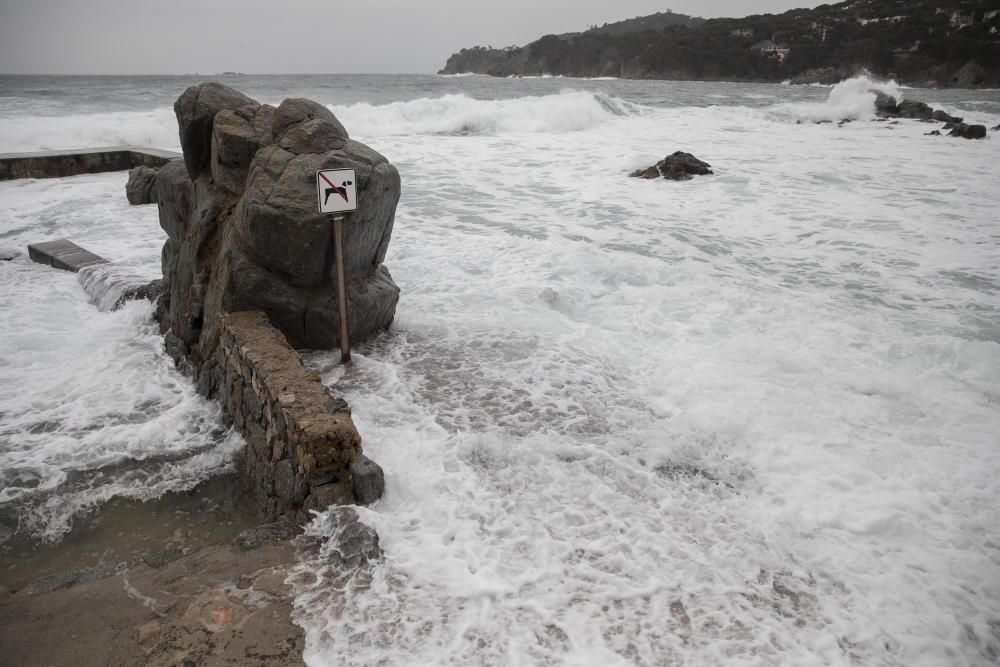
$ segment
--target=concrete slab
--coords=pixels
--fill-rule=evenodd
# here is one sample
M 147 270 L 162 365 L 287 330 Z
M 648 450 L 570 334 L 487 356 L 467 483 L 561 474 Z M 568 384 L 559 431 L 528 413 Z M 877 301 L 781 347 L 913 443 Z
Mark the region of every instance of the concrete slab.
M 142 165 L 153 167 L 162 166 L 171 160 L 183 158 L 180 153 L 138 146 L 124 145 L 119 146 L 57 151 L 0 154 L 0 180 L 9 180 L 21 178 L 47 178 L 71 176 L 79 174 L 126 170 Z
M 107 260 L 65 239 L 28 245 L 29 257 L 35 262 L 48 265 L 56 268 L 73 272 L 77 272 L 84 267 L 107 263 Z

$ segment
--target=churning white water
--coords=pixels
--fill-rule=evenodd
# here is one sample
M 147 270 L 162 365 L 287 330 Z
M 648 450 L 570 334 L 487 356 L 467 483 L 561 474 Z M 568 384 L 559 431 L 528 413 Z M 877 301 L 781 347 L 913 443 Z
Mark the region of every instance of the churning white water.
M 295 578 L 297 617 L 306 630 L 309 665 L 989 665 L 1000 655 L 1000 230 L 996 215 L 997 142 L 922 136 L 936 125 L 873 122 L 868 81 L 834 89 L 638 82 L 492 82 L 466 77 L 447 80 L 440 96 L 408 91 L 395 100 L 324 97 L 355 137 L 376 147 L 399 167 L 405 184 L 387 264 L 403 292 L 393 329 L 361 348 L 346 373 L 333 354 L 311 353 L 306 358 L 350 402 L 368 453 L 387 471 L 387 494 L 361 517 L 378 531 L 386 557 L 368 574 L 345 586 L 318 561 L 303 561 Z M 166 363 L 142 305 L 98 314 L 72 277 L 54 278 L 22 257 L 2 264 L 4 453 L 58 490 L 61 472 L 81 459 L 84 437 L 107 438 L 115 457 L 156 450 L 177 452 L 178 484 L 223 464 L 235 445 L 214 433 L 212 411 Z M 152 269 L 160 238 L 154 213 L 126 209 L 120 175 L 0 185 L 3 244 L 39 237 L 29 220 L 65 224 L 66 213 L 38 202 L 79 198 L 85 217 L 115 221 L 92 233 L 80 223 L 75 241 Z M 42 383 L 71 362 L 61 390 L 78 396 L 104 386 L 100 404 L 131 415 L 141 377 L 155 406 L 150 434 L 98 420 L 95 406 L 58 414 L 57 391 Z M 716 174 L 683 183 L 629 179 L 626 174 L 679 149 L 711 163 Z M 903 92 L 992 127 L 1000 121 L 1000 108 L 989 94 Z M 26 437 L 28 419 L 58 423 L 60 439 Z M 329 535 L 337 528 L 320 516 L 312 532 Z M 848 116 L 857 123 L 813 125 Z
M 0 182 L 0 243 L 20 252 L 17 258 L 0 264 L 0 546 L 15 531 L 53 540 L 69 531 L 74 516 L 115 496 L 150 499 L 169 491 L 187 489 L 212 476 L 231 470 L 243 439 L 222 429 L 218 406 L 198 397 L 188 378 L 181 375 L 166 354 L 148 302 L 132 302 L 116 312 L 101 312 L 91 304 L 78 276 L 30 262 L 25 251 L 27 244 L 66 237 L 115 262 L 123 272 L 150 279 L 159 275 L 159 253 L 166 236 L 158 226 L 155 207 L 130 207 L 124 197 L 125 173 L 57 179 Z

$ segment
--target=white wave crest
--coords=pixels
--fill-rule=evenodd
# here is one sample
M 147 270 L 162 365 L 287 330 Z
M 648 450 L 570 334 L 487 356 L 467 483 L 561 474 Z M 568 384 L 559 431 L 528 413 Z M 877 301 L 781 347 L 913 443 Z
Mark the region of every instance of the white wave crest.
M 176 119 L 173 110 L 167 106 L 145 111 L 125 111 L 95 114 L 84 114 L 61 116 L 19 116 L 0 119 L 0 152 L 22 152 L 84 148 L 103 146 L 128 145 L 149 146 L 166 149 L 179 150 L 179 138 Z
M 597 93 L 567 90 L 554 95 L 521 97 L 512 99 L 482 100 L 454 94 L 436 98 L 425 98 L 376 106 L 365 103 L 330 108 L 353 134 L 369 137 L 374 136 L 410 134 L 480 134 L 487 135 L 517 132 L 556 133 L 584 130 L 621 116 L 633 115 L 638 112 L 638 106 L 617 98 Z
M 832 87 L 825 102 L 790 103 L 778 105 L 777 110 L 786 113 L 799 120 L 814 122 L 825 121 L 838 121 L 843 119 L 862 120 L 873 118 L 875 111 L 876 90 L 894 96 L 898 100 L 902 99 L 901 89 L 895 81 L 880 81 L 865 74 L 841 82 Z

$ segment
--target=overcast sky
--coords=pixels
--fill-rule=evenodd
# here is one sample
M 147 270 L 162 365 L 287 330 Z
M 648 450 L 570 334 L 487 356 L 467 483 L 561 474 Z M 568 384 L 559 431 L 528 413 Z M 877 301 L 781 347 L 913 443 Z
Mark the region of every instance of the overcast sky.
M 433 73 L 442 67 L 450 54 L 465 46 L 525 44 L 545 34 L 578 31 L 585 27 L 667 10 L 709 18 L 785 11 L 790 8 L 822 4 L 808 0 L 499 0 L 354 0 L 350 2 L 317 0 L 0 0 L 0 73 L 46 74 L 59 73 L 215 73 L 225 71 L 252 73 Z

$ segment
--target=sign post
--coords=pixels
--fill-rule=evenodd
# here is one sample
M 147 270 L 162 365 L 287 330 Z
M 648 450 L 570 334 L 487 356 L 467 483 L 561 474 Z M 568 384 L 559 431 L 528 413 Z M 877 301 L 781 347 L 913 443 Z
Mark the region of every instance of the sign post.
M 347 289 L 344 265 L 344 225 L 346 214 L 357 209 L 357 198 L 356 177 L 354 169 L 329 169 L 317 171 L 316 175 L 319 212 L 323 214 L 331 214 L 336 279 L 339 311 L 339 334 L 342 364 L 350 363 L 350 349 L 347 298 Z

